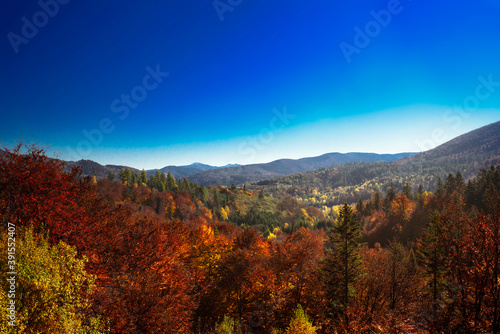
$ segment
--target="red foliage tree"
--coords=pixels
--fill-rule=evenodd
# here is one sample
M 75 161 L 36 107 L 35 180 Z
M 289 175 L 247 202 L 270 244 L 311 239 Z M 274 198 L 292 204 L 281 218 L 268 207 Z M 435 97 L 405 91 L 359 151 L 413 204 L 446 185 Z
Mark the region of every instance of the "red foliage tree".
M 70 244 L 76 245 L 80 251 L 88 235 L 92 235 L 99 223 L 107 214 L 106 205 L 96 193 L 95 187 L 91 182 L 90 178 L 81 178 L 81 171 L 77 168 L 72 168 L 69 172 L 65 172 L 65 166 L 63 162 L 47 157 L 44 150 L 35 146 L 28 146 L 25 154 L 21 153 L 23 145 L 19 144 L 12 150 L 6 149 L 5 155 L 0 156 L 0 214 L 3 221 L 7 221 L 22 226 L 32 226 L 36 232 L 49 232 L 52 241 L 62 240 Z

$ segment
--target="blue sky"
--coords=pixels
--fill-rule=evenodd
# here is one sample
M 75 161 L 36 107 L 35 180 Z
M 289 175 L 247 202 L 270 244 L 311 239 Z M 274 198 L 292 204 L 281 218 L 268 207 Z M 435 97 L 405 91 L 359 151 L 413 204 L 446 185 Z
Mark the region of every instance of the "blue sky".
M 207 1 L 93 1 L 44 0 L 1 3 L 0 83 L 0 144 L 11 145 L 22 139 L 49 147 L 49 152 L 67 160 L 91 159 L 103 164 L 122 164 L 140 168 L 160 168 L 166 165 L 182 165 L 198 161 L 214 165 L 259 163 L 282 158 L 298 158 L 332 152 L 364 152 L 391 153 L 426 150 L 463 133 L 500 119 L 500 3 L 496 0 L 479 0 L 472 3 L 447 1 L 438 3 L 424 0 L 378 1 L 269 1 L 229 0 Z

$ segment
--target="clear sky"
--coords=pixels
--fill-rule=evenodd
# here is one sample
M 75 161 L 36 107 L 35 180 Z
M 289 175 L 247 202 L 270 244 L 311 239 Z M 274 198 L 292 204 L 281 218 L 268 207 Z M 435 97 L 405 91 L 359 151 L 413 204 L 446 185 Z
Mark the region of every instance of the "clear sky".
M 27 0 L 23 1 L 2 1 L 0 7 L 0 144 L 12 145 L 21 140 L 38 143 L 49 148 L 49 152 L 67 160 L 91 159 L 103 164 L 122 164 L 140 168 L 156 168 L 200 162 L 217 165 L 265 162 L 281 158 L 299 158 L 331 152 L 360 152 L 393 153 L 426 150 L 458 135 L 500 119 L 500 4 L 499 0 L 453 1 L 403 0 L 399 1 L 310 1 L 228 0 L 204 1 L 182 0 L 108 1 Z

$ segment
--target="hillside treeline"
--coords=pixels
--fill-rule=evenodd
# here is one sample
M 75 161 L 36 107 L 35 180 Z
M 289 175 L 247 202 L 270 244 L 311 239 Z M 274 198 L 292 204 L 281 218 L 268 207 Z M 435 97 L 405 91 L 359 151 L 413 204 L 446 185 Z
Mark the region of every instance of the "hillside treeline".
M 43 149 L 29 146 L 23 155 L 19 145 L 0 159 L 0 218 L 4 227 L 0 259 L 3 268 L 13 265 L 17 273 L 15 286 L 16 328 L 18 333 L 443 333 L 498 333 L 500 329 L 500 167 L 484 170 L 467 183 L 460 174 L 450 174 L 432 193 L 407 187 L 388 189 L 354 205 L 339 205 L 326 214 L 291 197 L 275 198 L 261 191 L 253 192 L 243 188 L 201 187 L 184 180 L 157 181 L 164 176 L 132 181 L 125 175 L 119 180 L 83 178 L 78 168 L 65 173 L 62 163 L 47 157 Z M 4 269 L 1 278 L 0 303 L 5 311 L 10 302 L 8 274 Z M 15 238 L 15 263 L 8 263 L 10 250 L 8 238 Z M 1 318 L 0 333 L 14 332 L 6 317 Z M 16 226 L 13 234 L 6 226 Z

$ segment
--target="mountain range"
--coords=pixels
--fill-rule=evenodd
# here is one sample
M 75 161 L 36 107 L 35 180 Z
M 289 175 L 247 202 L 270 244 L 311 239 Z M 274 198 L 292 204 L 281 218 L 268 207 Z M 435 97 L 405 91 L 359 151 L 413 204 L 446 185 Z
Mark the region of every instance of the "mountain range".
M 319 156 L 294 160 L 290 159 L 281 159 L 269 163 L 248 165 L 215 169 L 208 169 L 188 176 L 191 181 L 206 185 L 221 185 L 228 186 L 233 183 L 239 185 L 244 183 L 262 181 L 300 173 L 310 172 L 315 175 L 314 171 L 350 163 L 378 162 L 388 170 L 400 169 L 399 174 L 406 173 L 420 173 L 424 170 L 428 171 L 430 176 L 436 175 L 436 178 L 428 182 L 428 186 L 431 188 L 439 176 L 460 171 L 467 177 L 474 175 L 479 169 L 500 164 L 500 122 L 496 122 L 457 137 L 433 149 L 419 153 L 380 154 L 368 153 L 329 153 Z
M 189 165 L 179 166 L 167 166 L 157 170 L 166 173 L 170 172 L 176 178 L 187 178 L 191 181 L 204 185 L 221 185 L 228 186 L 232 184 L 240 185 L 246 183 L 262 181 L 257 186 L 284 184 L 292 185 L 296 183 L 307 184 L 312 187 L 324 184 L 334 184 L 335 175 L 342 174 L 344 182 L 349 178 L 349 173 L 360 173 L 355 168 L 364 168 L 366 173 L 363 183 L 372 178 L 381 178 L 390 174 L 401 178 L 402 174 L 418 174 L 422 177 L 429 176 L 429 180 L 424 180 L 430 187 L 436 180 L 435 176 L 446 173 L 460 171 L 466 177 L 475 174 L 481 168 L 500 164 L 500 122 L 496 122 L 455 138 L 429 151 L 418 153 L 381 154 L 369 153 L 328 153 L 320 156 L 297 159 L 281 159 L 267 163 L 244 165 L 229 165 L 218 167 L 197 162 Z M 81 167 L 84 175 L 91 175 L 101 178 L 107 177 L 111 171 L 117 176 L 121 169 L 128 168 L 133 172 L 140 173 L 138 169 L 120 165 L 102 165 L 91 160 L 65 161 L 67 169 L 76 166 Z M 351 175 L 351 186 L 355 186 L 359 178 Z M 155 173 L 156 169 L 147 170 L 148 175 Z
M 184 178 L 194 174 L 209 170 L 241 166 L 237 164 L 230 164 L 221 167 L 213 166 L 197 162 L 189 165 L 181 166 L 175 166 L 173 165 L 164 167 L 158 170 L 161 172 L 164 172 L 166 175 L 169 171 L 175 178 Z M 152 169 L 145 171 L 149 174 L 153 174 L 158 169 Z
M 304 199 L 311 199 L 313 191 L 325 195 L 328 200 L 324 205 L 337 205 L 345 202 L 352 203 L 361 199 L 365 200 L 370 198 L 375 191 L 385 192 L 390 185 L 399 192 L 407 181 L 414 191 L 421 185 L 423 190 L 434 191 L 439 177 L 444 181 L 450 173 L 455 174 L 459 171 L 465 180 L 475 176 L 480 170 L 493 166 L 500 165 L 500 122 L 496 122 L 457 137 L 433 149 L 389 162 L 366 162 L 348 163 L 321 169 L 264 180 L 250 185 L 252 190 L 263 190 L 267 193 L 284 194 L 300 197 Z
M 328 153 L 320 156 L 297 159 L 281 159 L 267 163 L 254 164 L 241 166 L 207 170 L 189 176 L 190 181 L 205 185 L 220 185 L 229 186 L 233 183 L 237 185 L 268 179 L 280 176 L 305 172 L 346 163 L 363 161 L 367 162 L 380 161 L 392 161 L 413 155 L 415 153 L 384 154 L 365 153 Z
M 229 186 L 234 183 L 238 185 L 273 178 L 279 176 L 305 172 L 317 169 L 351 162 L 368 161 L 392 161 L 410 156 L 415 153 L 384 154 L 366 153 L 328 153 L 320 156 L 298 159 L 282 159 L 266 163 L 246 165 L 228 165 L 220 167 L 199 163 L 183 166 L 167 166 L 157 170 L 166 174 L 169 172 L 176 178 L 189 178 L 190 181 L 204 185 L 220 185 Z M 89 160 L 80 160 L 76 162 L 72 161 L 66 162 L 67 169 L 77 165 L 83 169 L 82 175 L 90 175 L 99 178 L 104 178 L 112 171 L 116 177 L 122 168 L 129 168 L 132 172 L 141 173 L 139 169 L 118 165 L 101 165 L 96 162 Z M 146 174 L 150 175 L 156 172 L 156 169 L 149 169 Z
M 232 164 L 219 167 L 205 164 L 197 162 L 189 165 L 179 166 L 170 165 L 159 169 L 151 169 L 146 171 L 148 176 L 153 174 L 158 170 L 166 174 L 169 172 L 177 179 L 189 178 L 190 181 L 204 185 L 220 185 L 229 186 L 232 184 L 240 185 L 246 183 L 269 179 L 280 176 L 305 172 L 327 167 L 334 166 L 351 162 L 357 162 L 392 161 L 413 155 L 415 153 L 382 154 L 367 153 L 328 153 L 320 156 L 297 159 L 281 159 L 266 163 L 243 165 Z M 81 160 L 77 161 L 66 161 L 65 164 L 68 170 L 74 166 L 81 167 L 83 176 L 91 175 L 100 178 L 105 178 L 111 172 L 118 176 L 119 172 L 124 168 L 128 168 L 133 172 L 139 174 L 140 170 L 135 168 L 121 165 L 103 165 L 91 160 Z

